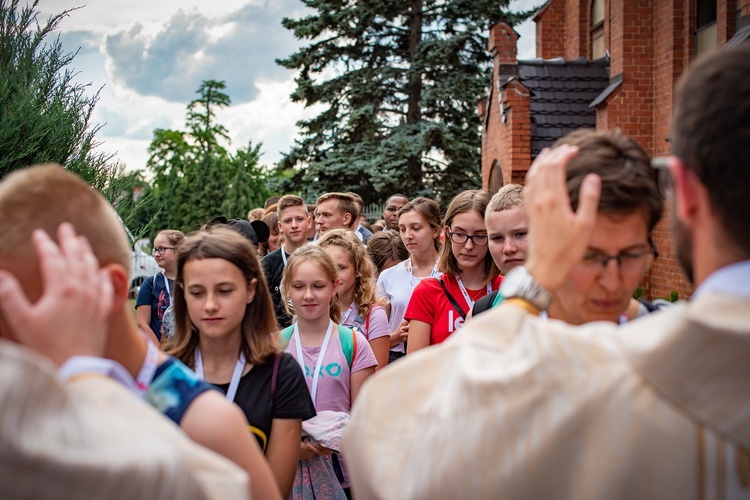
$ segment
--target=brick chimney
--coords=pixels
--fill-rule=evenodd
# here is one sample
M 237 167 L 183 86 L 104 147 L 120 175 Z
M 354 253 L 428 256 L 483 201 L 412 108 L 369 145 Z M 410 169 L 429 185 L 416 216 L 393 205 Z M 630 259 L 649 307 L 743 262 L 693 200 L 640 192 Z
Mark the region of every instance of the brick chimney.
M 488 50 L 493 56 L 495 60 L 495 64 L 516 64 L 517 60 L 517 42 L 519 35 L 509 26 L 503 22 L 498 22 L 490 27 Z

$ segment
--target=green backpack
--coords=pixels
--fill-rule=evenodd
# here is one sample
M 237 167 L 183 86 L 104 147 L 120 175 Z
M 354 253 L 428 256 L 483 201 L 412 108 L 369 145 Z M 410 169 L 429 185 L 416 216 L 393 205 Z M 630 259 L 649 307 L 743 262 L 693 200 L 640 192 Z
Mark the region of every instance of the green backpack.
M 338 329 L 339 339 L 343 352 L 347 360 L 348 365 L 351 371 L 352 364 L 356 358 L 357 344 L 357 338 L 354 330 L 339 324 Z M 285 351 L 294 332 L 294 324 L 280 331 L 278 347 Z

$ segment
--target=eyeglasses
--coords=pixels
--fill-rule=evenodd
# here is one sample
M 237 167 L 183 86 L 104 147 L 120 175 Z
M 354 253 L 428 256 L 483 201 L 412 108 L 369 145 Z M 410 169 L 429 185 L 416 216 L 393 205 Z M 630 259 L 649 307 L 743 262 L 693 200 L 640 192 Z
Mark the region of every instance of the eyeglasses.
M 470 239 L 474 245 L 479 246 L 486 246 L 488 243 L 488 236 L 485 234 L 479 234 L 469 235 L 464 233 L 456 232 L 449 231 L 451 241 L 457 244 L 464 244 Z
M 173 250 L 176 248 L 174 247 L 158 247 L 153 249 L 152 250 L 152 255 L 157 256 L 155 255 L 160 255 L 164 254 L 167 250 Z
M 599 252 L 590 252 L 585 255 L 582 262 L 585 268 L 591 272 L 600 272 L 606 268 L 610 261 L 615 261 L 619 267 L 621 273 L 629 275 L 642 274 L 652 262 L 653 258 L 658 257 L 658 252 L 654 246 L 646 250 L 627 252 L 615 255 L 610 255 Z
M 669 157 L 654 157 L 651 162 L 651 167 L 657 170 L 658 180 L 658 185 L 660 192 L 664 198 L 671 196 L 674 190 L 674 182 L 669 168 Z

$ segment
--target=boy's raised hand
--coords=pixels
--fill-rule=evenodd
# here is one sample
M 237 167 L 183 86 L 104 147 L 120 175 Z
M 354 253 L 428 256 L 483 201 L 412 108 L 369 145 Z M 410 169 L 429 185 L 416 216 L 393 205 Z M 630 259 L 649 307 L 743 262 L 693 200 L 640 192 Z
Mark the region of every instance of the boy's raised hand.
M 42 230 L 34 231 L 32 238 L 38 258 L 43 290 L 41 297 L 34 304 L 30 303 L 21 285 L 14 275 L 5 270 L 0 270 L 0 316 L 2 320 L 3 336 L 11 338 L 44 355 L 60 366 L 69 358 L 76 355 L 99 356 L 103 355 L 107 337 L 108 319 L 112 309 L 114 292 L 109 272 L 101 268 L 87 240 L 83 237 L 77 236 L 71 223 L 62 223 L 58 229 L 59 246 Z

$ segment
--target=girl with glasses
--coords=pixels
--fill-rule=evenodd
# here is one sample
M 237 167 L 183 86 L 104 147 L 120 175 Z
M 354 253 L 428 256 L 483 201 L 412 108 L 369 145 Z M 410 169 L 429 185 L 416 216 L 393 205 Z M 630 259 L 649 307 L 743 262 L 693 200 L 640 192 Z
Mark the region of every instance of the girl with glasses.
M 446 241 L 439 253 L 438 270 L 443 276 L 424 280 L 415 288 L 403 318 L 409 321 L 408 354 L 430 345 L 441 343 L 462 326 L 466 316 L 478 299 L 499 288 L 502 278 L 488 250 L 488 236 L 483 217 L 490 198 L 486 191 L 470 190 L 458 194 L 450 203 L 444 217 L 443 228 Z
M 176 265 L 175 248 L 184 238 L 184 234 L 176 230 L 162 230 L 156 236 L 152 252 L 158 265 L 163 270 L 157 274 L 146 279 L 142 284 L 135 304 L 137 324 L 139 328 L 148 334 L 149 338 L 158 345 L 162 337 L 162 319 L 167 308 L 171 305 L 175 278 L 177 270 Z

